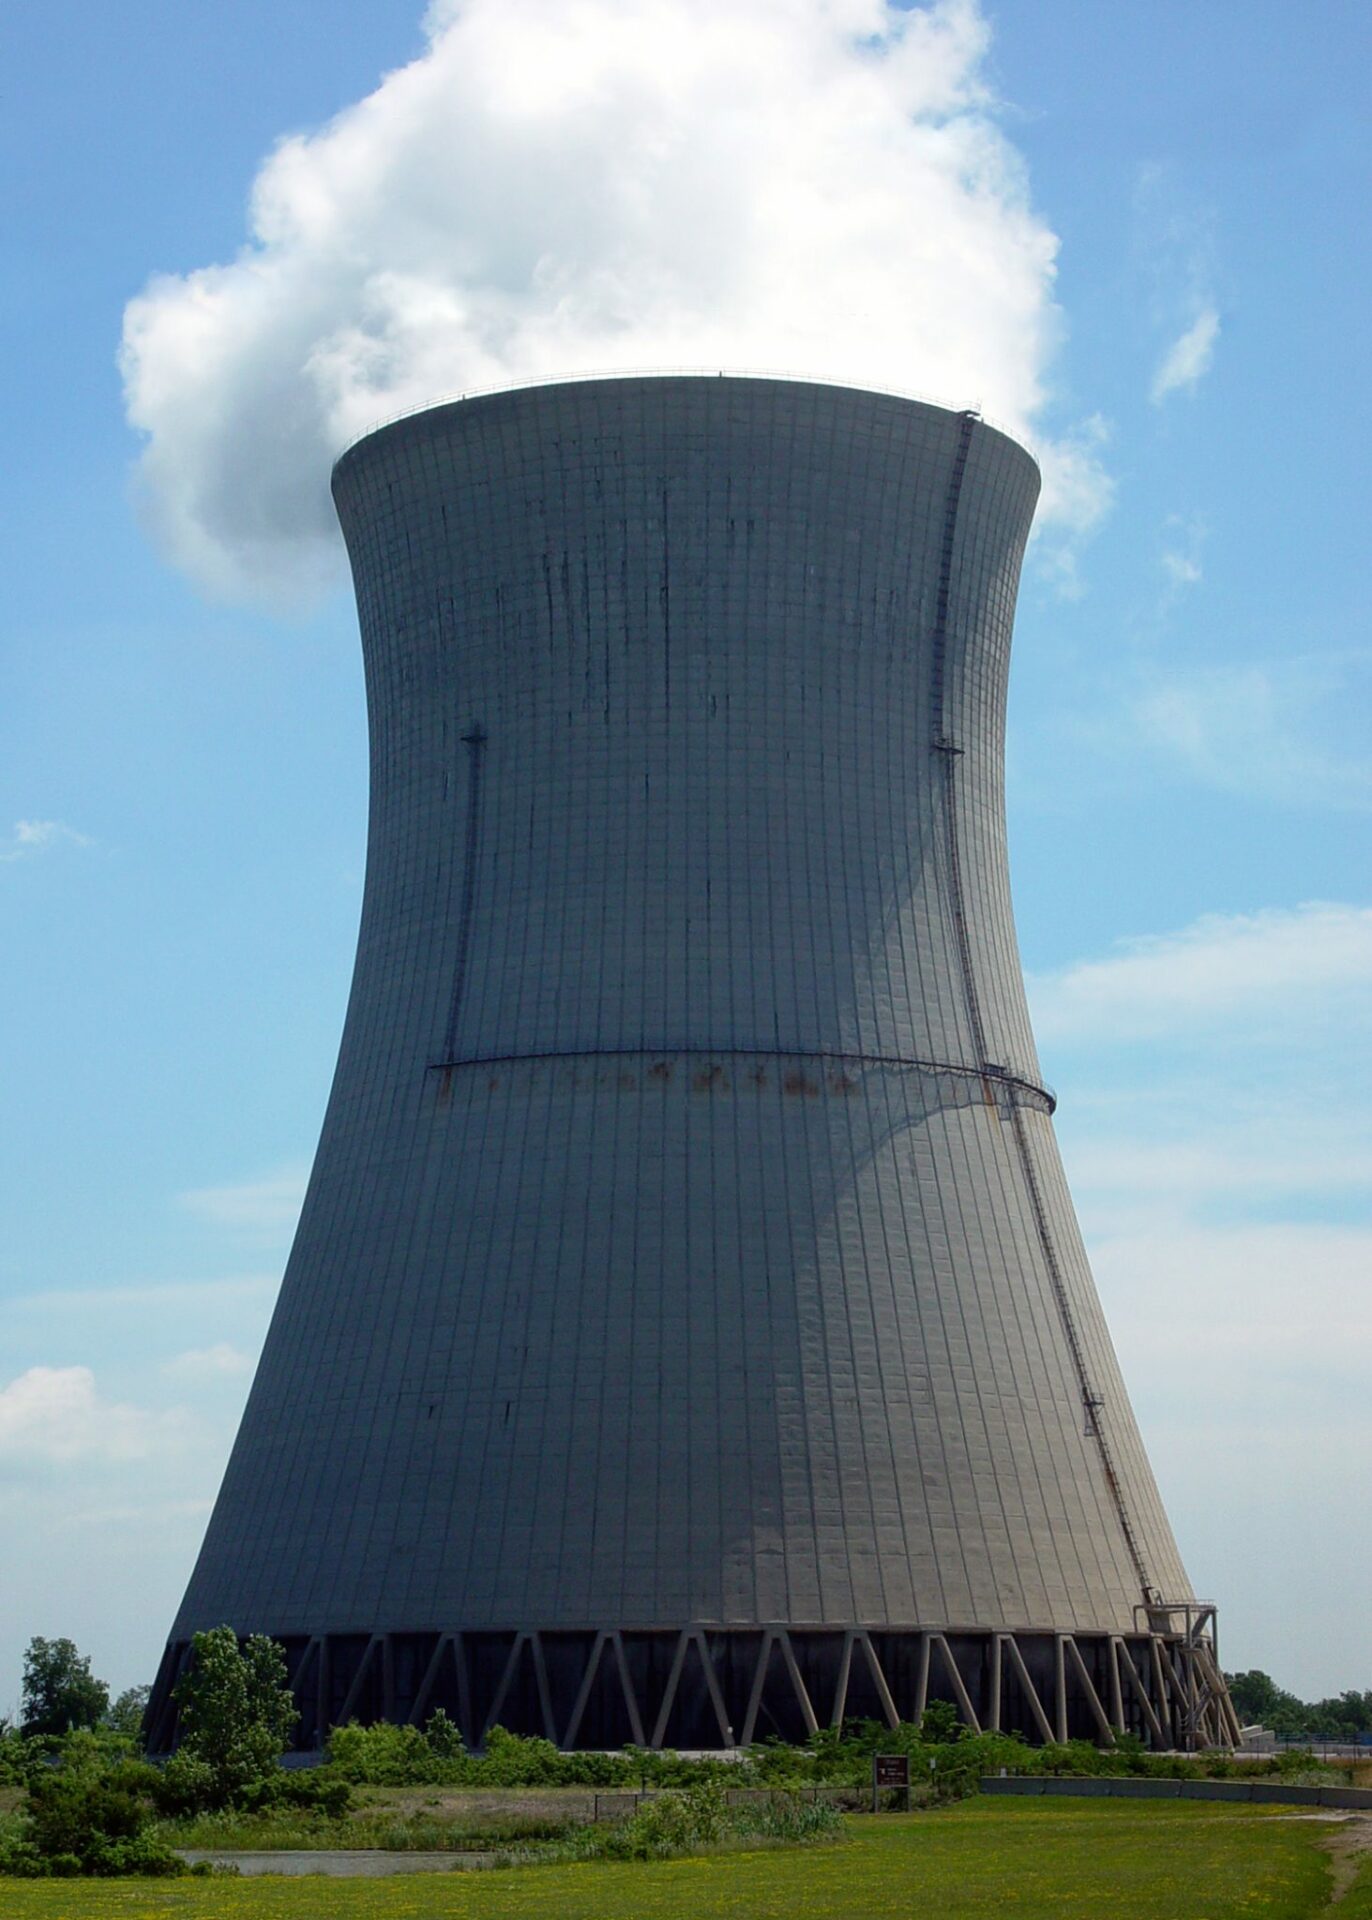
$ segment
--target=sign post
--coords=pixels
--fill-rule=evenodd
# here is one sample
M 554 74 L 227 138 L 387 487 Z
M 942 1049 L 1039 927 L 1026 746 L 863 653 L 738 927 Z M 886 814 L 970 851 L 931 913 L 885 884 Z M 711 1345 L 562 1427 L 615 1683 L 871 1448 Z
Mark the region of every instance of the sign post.
M 902 1754 L 890 1755 L 874 1754 L 872 1761 L 872 1809 L 875 1814 L 879 1809 L 879 1796 L 883 1791 L 902 1790 L 904 1798 L 904 1810 L 909 1813 L 911 1806 L 910 1781 L 910 1763 L 908 1755 Z

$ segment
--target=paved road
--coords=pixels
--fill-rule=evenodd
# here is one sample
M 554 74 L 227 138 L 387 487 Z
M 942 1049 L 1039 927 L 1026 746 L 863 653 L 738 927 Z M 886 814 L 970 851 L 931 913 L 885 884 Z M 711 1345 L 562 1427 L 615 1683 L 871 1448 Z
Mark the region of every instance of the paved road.
M 182 1858 L 192 1865 L 202 1861 L 235 1866 L 245 1876 L 272 1874 L 297 1876 L 314 1874 L 332 1877 L 381 1877 L 400 1874 L 464 1871 L 489 1865 L 496 1855 L 489 1852 L 392 1851 L 372 1850 L 267 1851 L 203 1850 L 180 1850 Z

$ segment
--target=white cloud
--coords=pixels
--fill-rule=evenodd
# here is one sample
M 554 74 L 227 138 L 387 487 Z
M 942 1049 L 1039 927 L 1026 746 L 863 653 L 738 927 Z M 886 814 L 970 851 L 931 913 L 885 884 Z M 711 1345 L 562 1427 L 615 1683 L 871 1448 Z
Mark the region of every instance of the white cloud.
M 1366 654 L 1296 655 L 1278 662 L 1251 660 L 1237 664 L 1173 669 L 1136 694 L 1129 717 L 1135 732 L 1195 776 L 1218 789 L 1268 798 L 1285 804 L 1361 810 L 1372 804 L 1372 762 L 1359 721 L 1370 662 Z
M 1199 516 L 1186 517 L 1174 514 L 1168 517 L 1164 530 L 1164 544 L 1159 559 L 1167 589 L 1166 600 L 1173 600 L 1186 588 L 1199 584 L 1203 577 L 1202 551 L 1206 535 L 1206 525 Z
M 1303 907 L 1204 917 L 1179 931 L 1124 942 L 1109 956 L 1078 962 L 1033 982 L 1034 1017 L 1062 1097 L 1058 1134 L 1107 1319 L 1190 1574 L 1219 1603 L 1229 1665 L 1260 1665 L 1309 1697 L 1357 1684 L 1372 1654 L 1372 1629 L 1346 1598 L 1372 1580 L 1372 1541 L 1347 1519 L 1364 1460 L 1372 1456 L 1372 1286 L 1372 1094 L 1352 1064 L 1366 1056 L 1372 1015 L 1372 909 L 1316 902 Z
M 1148 292 L 1148 307 L 1152 325 L 1172 341 L 1158 363 L 1151 386 L 1152 403 L 1159 406 L 1171 393 L 1192 390 L 1211 366 L 1222 326 L 1215 294 L 1215 216 L 1192 196 L 1185 181 L 1169 166 L 1147 163 L 1139 170 L 1134 195 L 1134 250 Z
M 1372 1633 L 1365 1608 L 1348 1605 L 1372 1580 L 1372 1538 L 1351 1516 L 1361 1511 L 1372 1432 L 1366 1388 L 1372 1364 L 1372 1225 L 1338 1225 L 1321 1219 L 1203 1222 L 1163 1176 L 1149 1200 L 1150 1213 L 1087 1235 L 1106 1313 L 1188 1569 L 1202 1592 L 1218 1600 L 1228 1666 L 1260 1666 L 1309 1698 L 1360 1685 L 1372 1659 Z M 1068 1173 L 1091 1212 L 1089 1177 L 1073 1152 Z M 1212 1090 L 1216 1134 L 1222 1132 L 1225 1085 Z M 1248 1195 L 1255 1210 L 1272 1202 L 1256 1182 Z
M 1158 406 L 1169 394 L 1194 388 L 1210 367 L 1220 331 L 1220 318 L 1214 306 L 1206 304 L 1171 346 L 1158 368 L 1151 387 L 1151 400 Z
M 1312 1378 L 1332 1397 L 1336 1386 L 1359 1392 L 1372 1352 L 1372 1227 L 1286 1222 L 1201 1226 L 1173 1215 L 1158 1222 L 1152 1233 L 1099 1237 L 1095 1243 L 1096 1264 L 1112 1297 L 1114 1330 L 1147 1375 L 1167 1380 L 1165 1392 L 1184 1401 L 1202 1387 L 1211 1406 L 1242 1416 L 1259 1402 L 1267 1429 L 1309 1419 Z M 1183 1351 L 1178 1351 L 1177 1331 L 1185 1328 Z
M 1160 1195 L 1189 1207 L 1252 1201 L 1258 1195 L 1266 1207 L 1316 1195 L 1332 1206 L 1344 1195 L 1366 1196 L 1372 1159 L 1372 1132 L 1365 1111 L 1331 1113 L 1319 1102 L 1305 1101 L 1283 1088 L 1279 1123 L 1267 1102 L 1260 1112 L 1246 1111 L 1231 1089 L 1225 1089 L 1225 1129 L 1222 1136 L 1193 1123 L 1204 1110 L 1204 1087 L 1192 1080 L 1187 1093 L 1174 1081 L 1165 1090 L 1168 1104 L 1185 1100 L 1193 1125 L 1167 1128 L 1155 1102 L 1137 1089 L 1111 1105 L 1079 1093 L 1075 1100 L 1073 1166 L 1083 1192 L 1090 1195 L 1090 1217 L 1110 1230 L 1123 1219 L 1135 1227 L 1155 1218 Z
M 1059 324 L 1052 297 L 1057 239 L 1031 206 L 1021 158 L 998 128 L 983 69 L 990 33 L 975 0 L 944 0 L 908 11 L 889 0 L 662 0 L 628 11 L 615 0 L 445 0 L 429 10 L 426 51 L 318 133 L 286 138 L 262 166 L 252 192 L 251 237 L 235 261 L 153 280 L 126 310 L 122 358 L 129 421 L 148 437 L 141 470 L 152 522 L 173 558 L 215 589 L 251 595 L 305 592 L 338 568 L 327 468 L 342 445 L 379 418 L 444 395 L 572 373 L 675 367 L 769 369 L 928 393 L 960 406 L 977 402 L 1021 436 L 1041 417 Z M 1089 445 L 1044 445 L 1045 511 L 1083 525 L 1101 512 L 1109 489 Z
M 232 1439 L 242 1391 L 195 1392 L 193 1407 L 180 1403 L 187 1383 L 164 1382 L 110 1338 L 97 1378 L 88 1366 L 31 1366 L 0 1389 L 0 1535 L 6 1546 L 0 1592 L 0 1713 L 6 1674 L 17 1684 L 23 1648 L 31 1634 L 69 1633 L 94 1659 L 96 1671 L 117 1689 L 150 1679 L 192 1564 Z
M 1161 566 L 1170 585 L 1176 588 L 1197 584 L 1203 577 L 1203 568 L 1199 559 L 1191 552 L 1177 548 L 1169 548 L 1162 551 Z
M 210 1223 L 244 1233 L 276 1239 L 292 1234 L 303 1202 L 308 1173 L 302 1168 L 289 1168 L 255 1181 L 189 1191 L 181 1196 L 181 1204 Z
M 0 1461 L 11 1463 L 29 1461 L 56 1463 L 92 1460 L 123 1462 L 147 1458 L 179 1423 L 176 1414 L 155 1414 L 131 1405 L 103 1400 L 97 1393 L 94 1373 L 85 1366 L 58 1367 L 34 1366 L 0 1390 Z
M 11 862 L 30 857 L 63 842 L 80 846 L 88 846 L 92 844 L 88 837 L 62 823 L 48 820 L 21 820 L 16 822 L 8 844 L 0 847 L 0 861 Z
M 1079 572 L 1080 546 L 1112 509 L 1116 487 L 1104 464 L 1104 449 L 1110 437 L 1110 424 L 1096 413 L 1080 423 L 1055 443 L 1051 457 L 1044 464 L 1044 483 L 1032 552 L 1038 574 L 1064 599 L 1079 600 L 1085 591 Z M 1044 529 L 1048 529 L 1050 538 L 1040 537 Z
M 1289 1026 L 1293 1017 L 1350 1018 L 1365 1025 L 1372 1010 L 1372 909 L 1335 903 L 1309 903 L 1294 909 L 1267 909 L 1245 915 L 1208 915 L 1176 933 L 1130 938 L 1106 958 L 1078 962 L 1054 974 L 1030 978 L 1035 1026 L 1040 1038 L 1130 1040 L 1183 1033 L 1197 1026 L 1231 1025 L 1257 1015 Z
M 240 1379 L 251 1374 L 255 1365 L 253 1356 L 222 1340 L 209 1347 L 190 1349 L 176 1355 L 164 1363 L 161 1370 L 167 1378 L 194 1383 L 212 1382 L 223 1379 Z
M 65 1317 L 76 1311 L 84 1315 L 102 1309 L 121 1316 L 141 1308 L 152 1308 L 160 1315 L 260 1308 L 271 1303 L 280 1284 L 280 1274 L 260 1273 L 197 1281 L 146 1282 L 100 1287 L 54 1288 L 14 1297 L 7 1302 L 6 1311 Z

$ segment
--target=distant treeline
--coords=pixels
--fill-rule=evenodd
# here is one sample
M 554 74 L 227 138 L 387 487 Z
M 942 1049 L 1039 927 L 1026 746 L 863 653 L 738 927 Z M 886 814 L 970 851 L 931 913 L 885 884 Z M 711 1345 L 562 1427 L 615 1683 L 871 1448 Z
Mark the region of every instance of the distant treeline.
M 1278 1685 L 1261 1669 L 1226 1675 L 1232 1699 L 1241 1723 L 1264 1725 L 1280 1739 L 1352 1742 L 1372 1734 L 1372 1691 L 1348 1690 L 1337 1696 L 1307 1703 Z

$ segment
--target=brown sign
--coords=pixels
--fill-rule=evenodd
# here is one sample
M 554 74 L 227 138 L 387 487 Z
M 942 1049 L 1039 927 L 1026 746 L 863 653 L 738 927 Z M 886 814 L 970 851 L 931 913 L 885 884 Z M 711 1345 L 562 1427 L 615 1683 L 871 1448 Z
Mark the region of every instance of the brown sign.
M 910 1784 L 910 1764 L 908 1755 L 874 1755 L 873 1760 L 873 1785 L 878 1789 L 907 1789 Z

